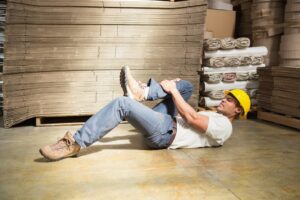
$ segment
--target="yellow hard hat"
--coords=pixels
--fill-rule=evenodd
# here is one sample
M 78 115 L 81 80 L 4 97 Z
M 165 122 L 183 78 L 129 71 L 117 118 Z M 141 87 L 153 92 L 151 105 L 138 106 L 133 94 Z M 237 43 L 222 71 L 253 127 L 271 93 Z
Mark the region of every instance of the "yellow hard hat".
M 245 119 L 247 117 L 247 113 L 249 112 L 251 105 L 250 97 L 249 96 L 244 90 L 238 89 L 235 89 L 231 90 L 225 90 L 225 93 L 226 95 L 231 94 L 239 103 L 243 110 L 243 114 L 240 117 Z

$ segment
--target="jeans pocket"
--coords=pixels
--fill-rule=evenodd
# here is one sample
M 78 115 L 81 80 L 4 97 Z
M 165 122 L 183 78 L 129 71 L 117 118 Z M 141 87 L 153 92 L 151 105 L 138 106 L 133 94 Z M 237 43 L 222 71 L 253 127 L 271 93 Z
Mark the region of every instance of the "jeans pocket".
M 150 148 L 155 149 L 164 149 L 168 147 L 169 146 L 172 134 L 172 131 L 168 131 L 166 132 L 154 134 L 147 138 L 146 139 L 146 143 Z

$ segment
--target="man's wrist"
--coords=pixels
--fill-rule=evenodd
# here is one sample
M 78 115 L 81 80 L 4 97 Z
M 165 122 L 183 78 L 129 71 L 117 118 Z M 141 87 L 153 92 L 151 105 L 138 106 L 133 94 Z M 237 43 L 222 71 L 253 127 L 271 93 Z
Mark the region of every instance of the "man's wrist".
M 172 94 L 177 93 L 178 93 L 178 92 L 177 88 L 174 88 L 170 90 L 170 94 L 174 95 Z

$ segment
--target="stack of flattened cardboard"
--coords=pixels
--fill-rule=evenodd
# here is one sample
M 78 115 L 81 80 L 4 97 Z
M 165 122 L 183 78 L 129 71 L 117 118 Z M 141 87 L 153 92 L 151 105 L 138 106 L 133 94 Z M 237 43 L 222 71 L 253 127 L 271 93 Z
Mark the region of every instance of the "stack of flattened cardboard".
M 300 128 L 300 103 L 299 99 L 300 95 L 300 22 L 300 2 L 295 0 L 288 0 L 285 11 L 285 19 L 284 34 L 281 39 L 280 50 L 280 65 L 259 70 L 260 78 L 260 82 L 258 100 L 259 107 L 263 109 L 284 115 L 273 114 L 270 116 L 262 111 L 262 115 L 257 115 L 262 119 L 267 120 L 297 128 Z M 288 116 L 290 117 L 283 117 Z
M 300 72 L 299 68 L 287 67 L 269 67 L 267 68 L 257 70 L 260 76 L 259 75 L 259 80 L 260 86 L 259 84 L 258 99 L 258 106 L 263 109 L 279 113 L 298 118 L 300 117 L 300 104 L 299 100 L 300 90 Z
M 233 1 L 234 8 L 237 12 L 236 31 L 236 36 L 239 37 L 245 37 L 252 38 L 252 29 L 251 10 L 252 0 L 237 0 Z
M 0 73 L 2 73 L 3 69 L 3 59 L 4 57 L 3 52 L 4 40 L 5 40 L 4 33 L 5 27 L 6 11 L 6 1 L 0 1 Z
M 129 65 L 134 76 L 142 81 L 147 81 L 151 76 L 159 81 L 166 78 L 174 78 L 179 77 L 190 81 L 194 84 L 195 89 L 190 103 L 195 106 L 198 104 L 199 80 L 198 72 L 200 68 L 201 62 L 204 21 L 207 7 L 206 0 L 192 0 L 175 2 L 163 1 L 114 1 L 106 0 L 102 1 L 86 0 L 65 1 L 29 0 L 14 0 L 8 2 L 4 70 L 4 126 L 8 127 L 32 117 L 64 116 L 87 115 L 93 114 L 115 97 L 123 95 L 119 85 L 119 71 L 122 65 Z
M 281 38 L 280 51 L 280 66 L 283 67 L 293 67 L 300 68 L 300 1 L 292 0 L 288 1 L 285 10 L 285 21 L 284 34 Z
M 6 1 L 1 0 L 0 3 L 0 115 L 4 114 L 3 113 L 3 94 L 2 90 L 3 80 L 2 81 L 3 65 L 4 54 L 3 50 L 5 37 L 4 36 L 5 25 L 6 13 Z
M 214 107 L 219 105 L 221 101 L 225 96 L 224 90 L 238 89 L 237 88 L 245 90 L 249 95 L 251 99 L 252 105 L 256 105 L 256 94 L 258 86 L 258 82 L 257 69 L 265 66 L 263 62 L 263 56 L 267 55 L 267 47 L 250 47 L 250 39 L 244 37 L 235 39 L 231 38 L 217 39 L 219 38 L 206 39 L 204 43 L 204 59 L 204 66 L 202 70 L 202 74 L 201 81 L 202 83 L 200 103 L 200 107 Z
M 0 75 L 0 114 L 2 117 L 3 113 L 3 94 L 2 87 L 3 83 L 2 78 L 2 72 Z
M 283 24 L 284 10 L 285 0 L 253 0 L 251 13 L 252 19 L 252 30 L 253 46 L 265 46 L 268 48 L 269 52 L 268 56 L 266 56 L 265 61 L 266 66 L 277 66 L 279 63 L 279 56 L 278 54 L 281 34 L 283 33 Z

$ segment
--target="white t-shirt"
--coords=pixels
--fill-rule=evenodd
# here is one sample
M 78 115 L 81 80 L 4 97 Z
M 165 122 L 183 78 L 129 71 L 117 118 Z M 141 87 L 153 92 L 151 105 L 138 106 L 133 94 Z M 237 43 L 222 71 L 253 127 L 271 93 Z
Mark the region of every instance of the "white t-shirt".
M 209 111 L 202 111 L 197 114 L 205 115 L 209 117 L 208 123 L 208 127 L 205 133 L 202 133 L 194 129 L 187 124 L 182 117 L 176 117 L 177 123 L 177 133 L 175 138 L 173 142 L 168 149 L 187 148 L 194 148 L 205 147 L 220 146 L 231 136 L 232 132 L 232 124 L 230 120 L 225 116 L 221 114 L 215 112 Z

